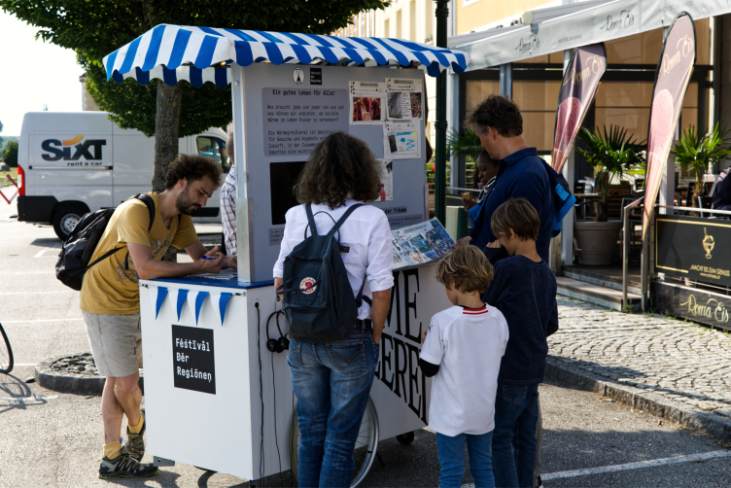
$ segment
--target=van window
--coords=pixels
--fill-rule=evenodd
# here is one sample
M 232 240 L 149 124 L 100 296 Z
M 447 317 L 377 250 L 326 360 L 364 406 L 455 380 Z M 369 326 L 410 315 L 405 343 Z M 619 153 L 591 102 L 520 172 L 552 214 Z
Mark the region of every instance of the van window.
M 221 165 L 224 173 L 228 173 L 230 166 L 230 160 L 229 162 L 225 150 L 225 142 L 219 138 L 211 137 L 198 137 L 196 138 L 198 154 L 202 156 L 208 157 L 213 159 Z

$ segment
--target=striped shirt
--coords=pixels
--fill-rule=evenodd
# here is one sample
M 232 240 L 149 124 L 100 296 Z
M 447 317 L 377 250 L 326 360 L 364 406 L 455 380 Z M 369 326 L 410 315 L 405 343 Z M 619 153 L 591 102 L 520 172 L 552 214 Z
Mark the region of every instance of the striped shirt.
M 236 231 L 236 173 L 235 168 L 233 165 L 229 171 L 221 188 L 220 197 L 220 204 L 222 219 L 224 240 L 227 256 L 237 256 Z

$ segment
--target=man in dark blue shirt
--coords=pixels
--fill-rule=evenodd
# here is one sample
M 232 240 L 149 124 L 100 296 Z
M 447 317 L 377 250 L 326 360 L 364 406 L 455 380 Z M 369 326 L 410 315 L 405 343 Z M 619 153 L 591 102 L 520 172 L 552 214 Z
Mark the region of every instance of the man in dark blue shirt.
M 525 198 L 539 212 L 540 226 L 536 245 L 538 253 L 544 261 L 548 263 L 552 224 L 553 198 L 545 162 L 537 156 L 536 148 L 528 147 L 523 137 L 523 121 L 518 106 L 512 101 L 502 96 L 492 95 L 476 108 L 468 120 L 481 140 L 482 145 L 493 160 L 500 161 L 497 179 L 492 189 L 473 224 L 471 237 L 460 239 L 458 246 L 473 244 L 485 251 L 487 246 L 492 245 L 486 252 L 491 261 L 496 261 L 499 245 L 490 227 L 490 220 L 493 213 L 501 204 L 510 199 Z

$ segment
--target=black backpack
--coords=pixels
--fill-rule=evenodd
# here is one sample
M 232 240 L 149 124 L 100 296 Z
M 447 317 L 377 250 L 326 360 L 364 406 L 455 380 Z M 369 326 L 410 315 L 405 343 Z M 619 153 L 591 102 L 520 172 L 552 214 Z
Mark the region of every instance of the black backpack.
M 85 214 L 74 228 L 67 239 L 63 244 L 56 267 L 56 277 L 65 285 L 77 291 L 81 290 L 84 275 L 87 270 L 96 264 L 109 257 L 125 246 L 112 249 L 93 262 L 89 262 L 116 208 L 107 208 Z M 148 209 L 150 217 L 148 231 L 151 229 L 155 214 L 155 205 L 153 200 L 149 195 L 139 194 L 132 197 L 144 202 Z
M 283 293 L 283 308 L 287 325 L 287 334 L 295 341 L 309 343 L 332 342 L 346 339 L 355 330 L 358 308 L 362 301 L 371 302 L 368 298 L 362 296 L 365 279 L 357 296 L 353 296 L 352 290 L 342 258 L 340 253 L 349 251 L 340 245 L 338 230 L 352 212 L 364 205 L 359 203 L 352 205 L 334 225 L 326 235 L 318 235 L 310 203 L 305 206 L 311 235 L 307 238 L 307 227 L 304 241 L 298 244 L 284 261 L 283 272 L 283 284 L 277 291 Z M 338 239 L 333 235 L 338 231 Z M 332 218 L 327 212 L 317 212 L 324 213 Z

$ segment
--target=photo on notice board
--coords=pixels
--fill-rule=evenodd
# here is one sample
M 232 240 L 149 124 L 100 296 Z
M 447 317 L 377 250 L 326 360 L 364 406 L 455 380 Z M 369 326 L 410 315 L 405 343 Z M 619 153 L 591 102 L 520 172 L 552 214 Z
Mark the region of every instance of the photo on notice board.
M 421 80 L 388 78 L 386 80 L 386 86 L 388 105 L 388 119 L 393 120 L 410 120 L 422 118 L 423 106 L 423 92 Z
M 420 157 L 420 128 L 418 122 L 410 121 L 397 121 L 391 120 L 384 123 L 384 156 L 388 159 L 414 159 Z
M 354 98 L 353 103 L 353 117 L 352 122 L 372 122 L 382 121 L 381 108 L 381 98 L 361 97 L 359 98 Z
M 382 124 L 386 117 L 385 109 L 387 110 L 385 83 L 381 82 L 373 82 L 351 81 L 349 84 L 350 108 L 350 124 Z

